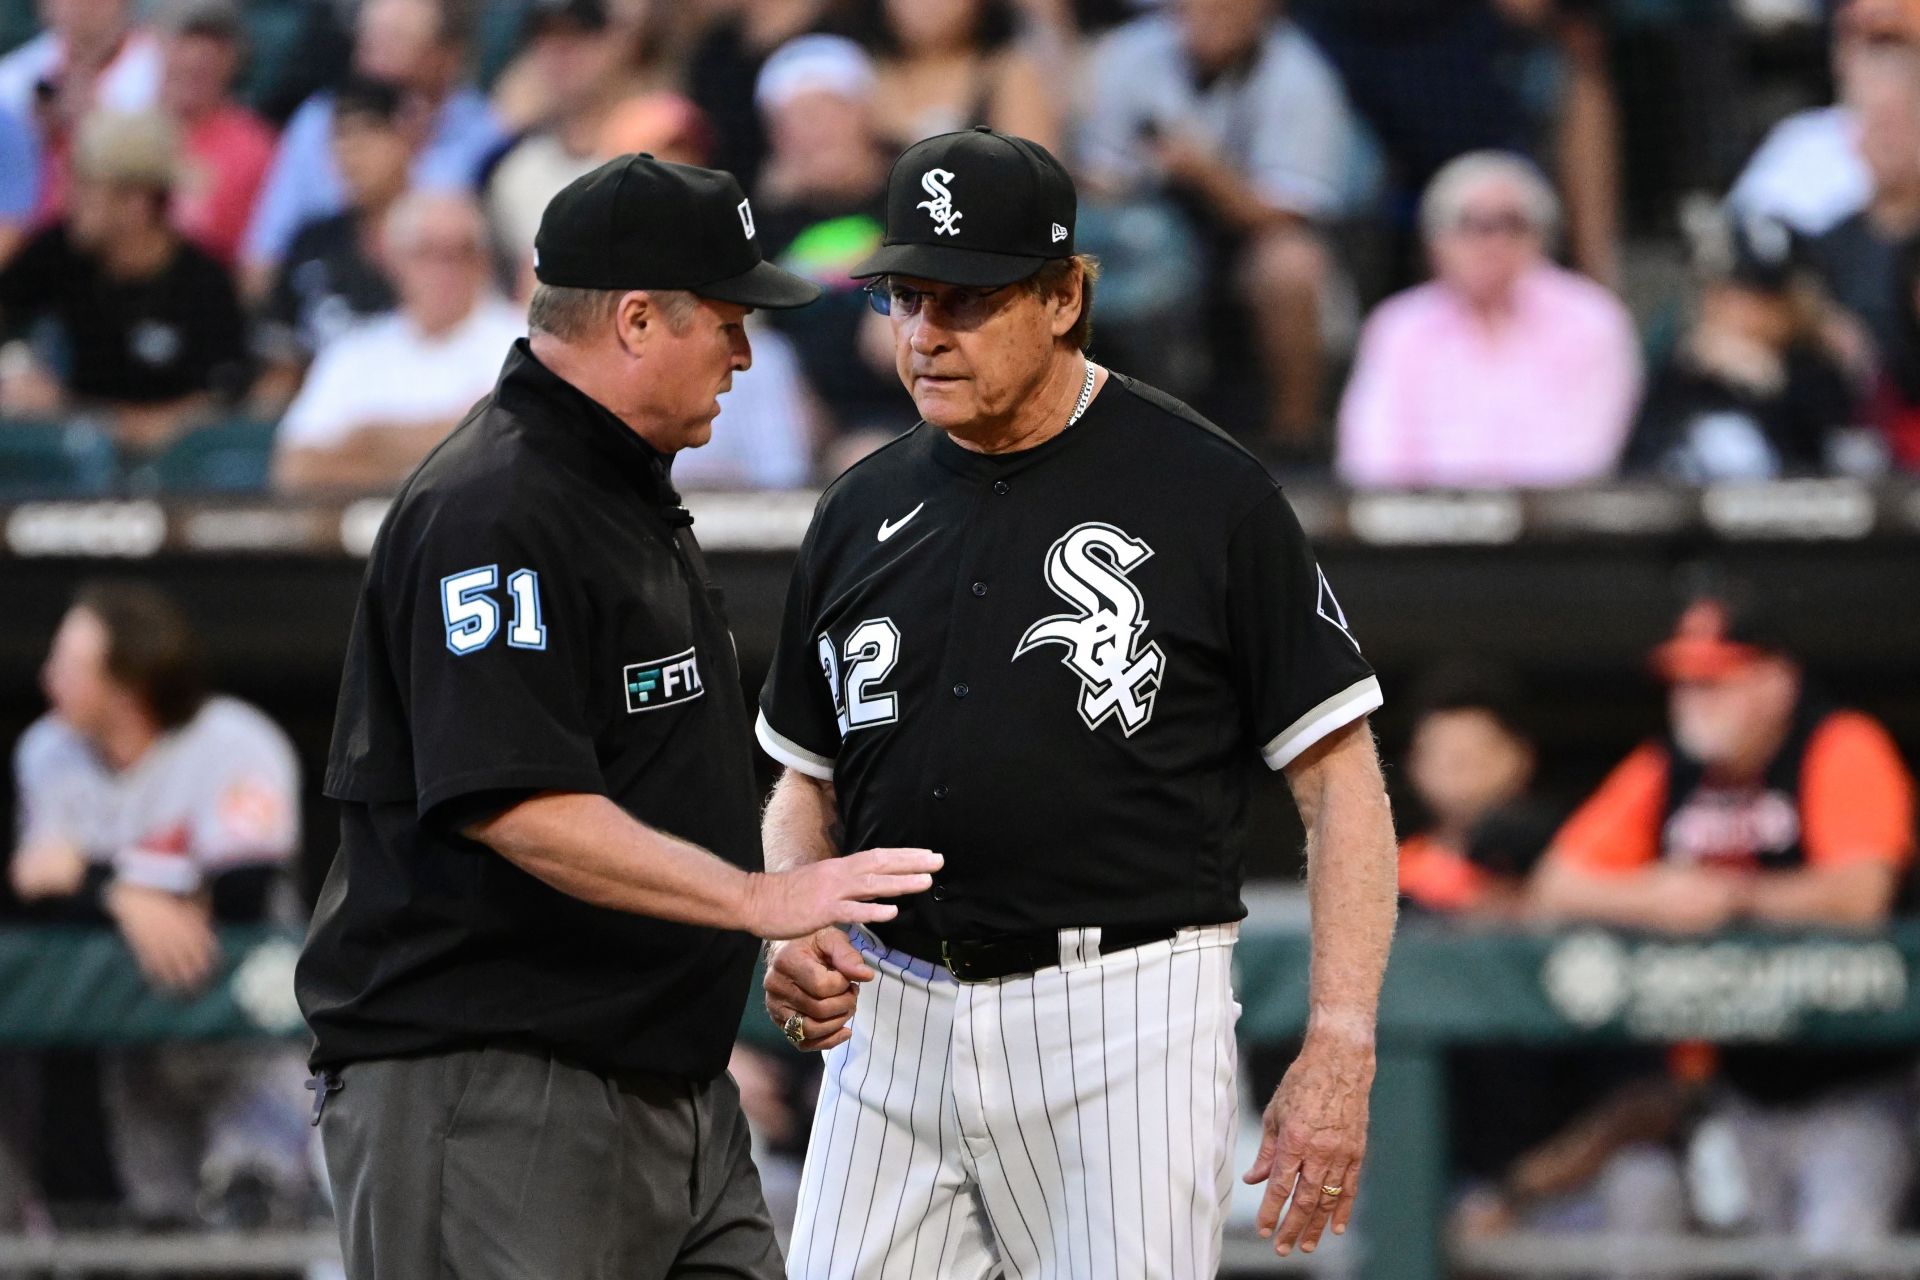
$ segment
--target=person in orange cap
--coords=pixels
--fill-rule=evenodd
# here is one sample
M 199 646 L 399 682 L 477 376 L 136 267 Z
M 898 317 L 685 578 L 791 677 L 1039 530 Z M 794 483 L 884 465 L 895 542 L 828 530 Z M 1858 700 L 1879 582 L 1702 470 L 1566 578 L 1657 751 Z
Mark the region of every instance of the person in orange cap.
M 1534 915 L 1696 935 L 1743 923 L 1809 928 L 1869 928 L 1885 924 L 1914 851 L 1914 782 L 1884 726 L 1860 711 L 1839 708 L 1812 687 L 1790 652 L 1747 602 L 1724 593 L 1696 598 L 1684 610 L 1672 635 L 1652 651 L 1652 668 L 1669 686 L 1669 732 L 1632 752 L 1560 829 L 1535 874 L 1530 893 Z M 1815 1252 L 1863 1247 L 1892 1233 L 1911 1178 L 1913 1158 L 1903 1135 L 1911 1052 L 1758 1045 L 1713 1049 L 1708 1106 L 1699 1133 L 1731 1134 L 1733 1154 L 1709 1196 L 1696 1189 L 1695 1212 L 1719 1229 L 1790 1233 Z M 1671 1227 L 1681 1226 L 1686 1204 L 1674 1196 Z

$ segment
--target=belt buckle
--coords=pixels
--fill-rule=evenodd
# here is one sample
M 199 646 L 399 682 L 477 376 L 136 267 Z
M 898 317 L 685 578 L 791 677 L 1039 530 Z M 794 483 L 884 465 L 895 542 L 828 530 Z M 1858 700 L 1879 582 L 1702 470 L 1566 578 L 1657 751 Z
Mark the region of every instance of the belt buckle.
M 956 954 L 950 941 L 942 939 L 940 943 L 940 957 L 943 964 L 958 982 L 971 984 L 981 981 L 969 973 L 971 962 L 962 955 Z

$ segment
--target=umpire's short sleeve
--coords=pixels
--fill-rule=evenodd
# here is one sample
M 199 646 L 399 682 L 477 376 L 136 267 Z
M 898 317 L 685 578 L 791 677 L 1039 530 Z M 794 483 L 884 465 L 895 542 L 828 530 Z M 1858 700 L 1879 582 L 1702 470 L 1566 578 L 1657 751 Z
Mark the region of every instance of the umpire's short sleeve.
M 1230 540 L 1228 555 L 1228 623 L 1235 677 L 1251 737 L 1270 768 L 1280 770 L 1328 734 L 1378 708 L 1383 701 L 1379 684 L 1349 629 L 1346 618 L 1285 497 L 1276 489 L 1244 518 Z
M 592 609 L 553 516 L 518 510 L 450 510 L 447 502 L 421 523 L 398 579 L 387 584 L 391 651 L 407 655 L 397 671 L 412 743 L 416 805 L 421 817 L 449 801 L 481 792 L 518 789 L 605 793 L 587 711 Z
M 841 739 L 833 696 L 819 657 L 819 643 L 810 585 L 813 538 L 811 532 L 803 544 L 790 584 L 781 628 L 769 674 L 761 694 L 755 735 L 768 756 L 786 766 L 821 781 L 832 781 Z

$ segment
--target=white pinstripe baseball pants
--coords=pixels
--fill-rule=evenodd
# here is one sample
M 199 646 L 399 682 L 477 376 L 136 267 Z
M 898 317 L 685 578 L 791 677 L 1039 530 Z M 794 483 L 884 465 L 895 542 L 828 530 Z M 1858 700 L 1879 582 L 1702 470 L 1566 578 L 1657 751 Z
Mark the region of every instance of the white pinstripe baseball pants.
M 1237 924 L 1186 929 L 1174 938 L 1102 957 L 1094 929 L 1061 932 L 1062 966 L 1025 977 L 962 985 L 944 968 L 888 950 L 858 928 L 853 936 L 878 976 L 861 991 L 851 1040 L 830 1052 L 808 1150 L 787 1264 L 791 1280 L 988 1280 L 1065 1280 L 1070 1277 L 1211 1278 L 1217 1271 L 1237 1105 L 1231 957 Z

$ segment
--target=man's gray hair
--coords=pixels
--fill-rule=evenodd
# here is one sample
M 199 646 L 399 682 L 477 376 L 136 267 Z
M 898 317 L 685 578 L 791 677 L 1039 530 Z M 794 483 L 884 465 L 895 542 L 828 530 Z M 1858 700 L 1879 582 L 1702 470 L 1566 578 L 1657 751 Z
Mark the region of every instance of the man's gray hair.
M 1423 234 L 1429 238 L 1453 228 L 1473 193 L 1489 183 L 1504 183 L 1519 190 L 1528 222 L 1544 241 L 1551 243 L 1559 230 L 1560 203 L 1549 181 L 1532 162 L 1514 152 L 1485 150 L 1465 154 L 1444 165 L 1430 182 L 1420 202 L 1420 221 Z
M 528 318 L 529 329 L 569 342 L 582 341 L 590 337 L 595 329 L 610 324 L 620 299 L 631 290 L 608 290 L 560 286 L 537 283 L 530 300 Z M 698 301 L 693 293 L 680 290 L 648 290 L 648 297 L 664 318 L 669 330 L 680 334 L 686 330 Z

